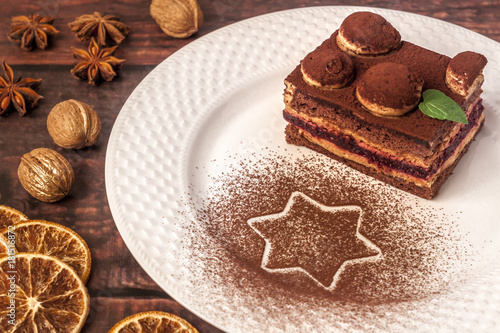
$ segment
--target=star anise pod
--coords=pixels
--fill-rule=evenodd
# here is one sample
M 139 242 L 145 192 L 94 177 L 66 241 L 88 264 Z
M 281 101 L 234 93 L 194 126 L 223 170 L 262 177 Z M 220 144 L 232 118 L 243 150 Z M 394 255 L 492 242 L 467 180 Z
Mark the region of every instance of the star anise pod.
M 59 31 L 52 26 L 54 18 L 50 17 L 41 16 L 37 14 L 32 14 L 28 16 L 19 16 L 13 17 L 10 26 L 10 31 L 7 37 L 12 41 L 21 45 L 21 48 L 31 51 L 34 46 L 44 50 L 47 46 L 49 37 L 59 34 Z
M 70 72 L 78 79 L 88 80 L 89 84 L 94 85 L 101 80 L 109 81 L 113 80 L 116 75 L 116 72 L 121 68 L 122 64 L 125 60 L 116 58 L 112 54 L 118 46 L 100 49 L 94 38 L 92 38 L 87 52 L 81 49 L 73 49 L 73 56 L 80 61 Z
M 68 24 L 71 29 L 81 41 L 85 41 L 95 36 L 100 47 L 106 45 L 106 40 L 109 39 L 113 40 L 115 44 L 119 44 L 123 41 L 130 31 L 130 27 L 120 21 L 119 17 L 114 15 L 107 15 L 103 16 L 98 12 L 94 12 L 94 14 L 88 14 L 77 17 L 75 21 Z
M 12 108 L 16 109 L 21 116 L 26 115 L 26 106 L 33 108 L 37 106 L 40 99 L 44 98 L 36 92 L 40 87 L 42 80 L 40 79 L 24 78 L 24 80 L 20 77 L 14 82 L 14 73 L 10 66 L 3 60 L 0 62 L 0 115 L 6 115 Z

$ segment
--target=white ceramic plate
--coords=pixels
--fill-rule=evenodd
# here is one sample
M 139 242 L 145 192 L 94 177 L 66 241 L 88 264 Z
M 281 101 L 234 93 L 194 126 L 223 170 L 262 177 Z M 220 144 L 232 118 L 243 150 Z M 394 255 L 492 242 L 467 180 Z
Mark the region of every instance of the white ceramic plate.
M 439 331 L 491 331 L 500 326 L 500 267 L 496 259 L 499 253 L 500 231 L 498 220 L 500 197 L 500 141 L 498 135 L 500 124 L 500 45 L 492 40 L 457 26 L 426 17 L 390 10 L 353 7 L 312 7 L 273 13 L 242 21 L 199 38 L 169 57 L 150 73 L 131 95 L 118 116 L 110 137 L 106 160 L 106 187 L 112 214 L 123 239 L 136 259 L 150 276 L 170 295 L 192 311 L 222 329 L 233 332 L 286 331 L 346 331 L 380 330 Z M 306 304 L 289 304 L 285 309 L 267 308 L 266 304 L 250 304 L 254 296 L 246 292 L 238 295 L 242 300 L 236 302 L 223 290 L 214 286 L 206 272 L 215 259 L 201 253 L 192 253 L 186 228 L 193 217 L 179 212 L 185 212 L 184 199 L 192 193 L 204 193 L 210 186 L 212 177 L 229 168 L 225 162 L 230 154 L 233 160 L 251 156 L 256 151 L 265 155 L 267 151 L 284 152 L 284 146 L 291 157 L 315 153 L 286 145 L 283 133 L 285 122 L 281 119 L 283 80 L 305 55 L 335 31 L 347 15 L 357 10 L 369 10 L 382 15 L 400 31 L 403 39 L 450 56 L 465 50 L 481 51 L 488 59 L 483 96 L 487 114 L 487 123 L 469 152 L 465 156 L 437 198 L 431 201 L 412 199 L 421 207 L 459 215 L 460 232 L 467 236 L 483 263 L 470 265 L 474 278 L 456 289 L 426 300 L 400 303 L 388 308 L 374 307 L 353 319 L 348 309 L 308 309 Z

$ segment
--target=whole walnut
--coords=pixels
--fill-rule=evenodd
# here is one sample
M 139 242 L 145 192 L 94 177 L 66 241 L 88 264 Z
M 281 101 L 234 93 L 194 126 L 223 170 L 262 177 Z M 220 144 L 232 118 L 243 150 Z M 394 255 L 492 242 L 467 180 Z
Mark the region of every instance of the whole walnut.
M 64 148 L 71 149 L 79 149 L 96 144 L 99 138 L 101 130 L 101 121 L 97 113 L 88 104 L 72 99 L 58 103 L 52 110 L 47 117 L 47 128 L 50 135 L 56 144 Z
M 47 148 L 37 148 L 28 153 L 24 154 L 18 169 L 18 177 L 25 190 L 35 198 L 45 202 L 54 202 L 60 200 L 69 194 L 75 179 L 75 175 L 72 166 L 62 155 L 55 151 Z
M 197 1 L 195 0 L 152 0 L 150 7 L 150 13 L 165 34 L 177 38 L 186 38 L 197 32 L 203 23 L 203 13 Z

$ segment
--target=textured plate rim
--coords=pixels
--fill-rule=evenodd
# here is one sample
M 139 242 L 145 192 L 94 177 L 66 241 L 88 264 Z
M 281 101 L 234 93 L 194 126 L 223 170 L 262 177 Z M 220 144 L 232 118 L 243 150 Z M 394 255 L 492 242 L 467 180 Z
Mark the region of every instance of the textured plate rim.
M 136 260 L 151 278 L 167 293 L 192 312 L 217 327 L 225 329 L 204 312 L 192 305 L 183 302 L 186 291 L 175 290 L 175 283 L 162 273 L 156 262 L 151 261 L 144 248 L 134 241 L 134 232 L 128 223 L 129 217 L 126 210 L 120 201 L 120 175 L 116 173 L 118 161 L 116 154 L 117 148 L 120 144 L 119 135 L 124 131 L 128 114 L 134 107 L 134 97 L 144 92 L 144 88 L 147 88 L 152 76 L 159 73 L 165 65 L 184 56 L 193 52 L 202 43 L 209 43 L 219 36 L 227 33 L 250 28 L 252 24 L 266 21 L 274 18 L 283 17 L 302 12 L 322 12 L 327 11 L 333 14 L 340 13 L 344 16 L 352 12 L 365 10 L 381 14 L 401 16 L 425 22 L 430 22 L 434 25 L 449 29 L 458 31 L 474 38 L 478 38 L 486 45 L 500 50 L 500 44 L 489 38 L 457 25 L 426 16 L 396 10 L 371 7 L 345 6 L 319 6 L 311 7 L 290 9 L 266 14 L 246 19 L 219 29 L 197 39 L 175 52 L 156 67 L 136 88 L 128 98 L 118 116 L 111 132 L 106 152 L 105 171 L 105 181 L 108 200 L 113 218 L 122 238 Z M 210 110 L 222 100 L 224 95 L 229 94 L 239 87 L 254 79 L 262 73 L 269 73 L 284 65 L 270 66 L 255 75 L 246 77 L 244 80 L 222 92 L 213 99 L 204 111 L 199 113 L 186 138 L 183 147 L 190 147 L 192 135 L 202 126 L 207 110 Z M 184 153 L 177 171 L 181 172 L 185 168 L 187 159 Z M 296 59 L 289 62 L 295 64 Z

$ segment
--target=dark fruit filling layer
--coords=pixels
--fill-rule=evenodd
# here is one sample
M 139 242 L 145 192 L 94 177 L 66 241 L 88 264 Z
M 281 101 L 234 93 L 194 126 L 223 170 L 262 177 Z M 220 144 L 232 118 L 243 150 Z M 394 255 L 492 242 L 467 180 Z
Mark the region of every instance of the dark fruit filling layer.
M 327 129 L 320 127 L 313 123 L 302 120 L 284 111 L 283 112 L 284 119 L 314 136 L 328 141 L 342 149 L 366 158 L 369 163 L 375 165 L 380 168 L 389 168 L 421 179 L 428 180 L 453 153 L 461 142 L 476 125 L 484 109 L 480 99 L 473 109 L 468 119 L 468 123 L 453 140 L 449 146 L 444 150 L 433 165 L 428 168 L 418 166 L 393 158 L 385 156 L 372 150 L 367 149 L 358 145 L 353 137 L 340 133 L 329 132 Z

